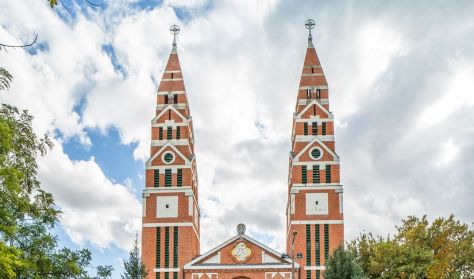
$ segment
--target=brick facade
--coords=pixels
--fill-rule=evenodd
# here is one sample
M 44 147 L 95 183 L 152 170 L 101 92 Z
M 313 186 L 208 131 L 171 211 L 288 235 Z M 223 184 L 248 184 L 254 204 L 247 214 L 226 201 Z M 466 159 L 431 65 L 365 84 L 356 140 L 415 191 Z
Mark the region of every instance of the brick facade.
M 339 159 L 335 151 L 334 132 L 334 118 L 329 109 L 329 93 L 326 79 L 310 37 L 301 76 L 293 120 L 289 166 L 287 215 L 287 255 L 292 255 L 291 243 L 293 232 L 297 232 L 294 244 L 294 267 L 290 258 L 267 247 L 240 232 L 233 238 L 205 254 L 200 256 L 200 215 L 198 201 L 198 179 L 194 149 L 194 137 L 192 120 L 182 73 L 175 44 L 169 58 L 158 89 L 155 118 L 151 122 L 151 137 L 150 158 L 146 164 L 145 188 L 143 194 L 142 241 L 142 258 L 149 272 L 148 278 L 155 279 L 291 279 L 293 272 L 297 278 L 306 279 L 323 278 L 324 264 L 333 250 L 342 245 L 344 232 Z M 238 261 L 233 252 L 236 247 L 242 248 L 239 253 L 251 251 L 251 255 L 243 261 Z

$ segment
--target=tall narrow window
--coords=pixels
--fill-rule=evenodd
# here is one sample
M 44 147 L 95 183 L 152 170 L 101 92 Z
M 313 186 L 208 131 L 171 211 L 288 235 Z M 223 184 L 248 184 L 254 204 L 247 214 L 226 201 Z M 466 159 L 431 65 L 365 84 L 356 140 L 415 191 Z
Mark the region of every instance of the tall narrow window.
M 164 95 L 164 104 L 168 104 L 168 95 Z
M 313 175 L 312 179 L 313 177 L 313 183 L 320 183 L 320 172 L 319 165 L 313 165 L 313 172 L 312 177 Z
M 174 94 L 174 103 L 177 104 L 178 102 L 178 95 L 176 94 Z
M 171 140 L 172 138 L 172 127 L 170 126 L 168 127 L 167 128 L 167 140 Z
M 176 128 L 176 139 L 178 139 L 178 141 L 181 137 L 181 128 L 182 127 L 178 126 Z
M 171 73 L 171 79 L 175 78 L 174 77 L 174 73 Z
M 321 278 L 320 275 L 320 270 L 316 270 L 316 279 L 320 279 Z
M 160 268 L 161 264 L 161 227 L 157 227 L 156 230 L 156 268 Z
M 326 165 L 325 171 L 326 173 L 325 172 L 326 183 L 331 183 L 331 165 Z
M 311 73 L 314 73 L 314 69 L 315 68 L 311 67 Z
M 316 91 L 317 99 L 320 99 L 321 97 L 321 89 L 317 89 Z
M 178 267 L 178 228 L 176 225 L 173 230 L 173 267 L 176 268 Z M 176 271 L 174 274 L 178 275 L 177 274 Z
M 168 120 L 171 120 L 171 110 L 168 110 Z
M 322 124 L 322 132 L 321 130 L 322 134 L 322 135 L 326 135 L 326 128 L 327 124 L 328 123 L 324 122 Z
M 313 115 L 316 116 L 316 105 L 313 105 Z
M 306 264 L 307 266 L 311 266 L 311 239 L 310 226 L 308 223 L 306 226 Z
M 304 131 L 304 135 L 308 135 L 308 123 L 306 122 L 304 122 L 304 128 L 303 126 L 304 130 L 303 133 Z
M 312 135 L 317 135 L 318 126 L 317 122 L 313 122 L 312 125 Z
M 161 127 L 159 127 L 159 140 L 163 140 L 163 128 Z
M 307 166 L 302 166 L 302 183 L 305 184 L 307 183 Z
M 177 172 L 177 186 L 180 187 L 183 185 L 182 182 L 182 177 L 183 171 L 182 169 L 178 169 Z
M 316 223 L 315 228 L 315 264 L 316 266 L 320 266 L 320 225 Z
M 165 227 L 165 259 L 164 266 L 165 268 L 169 268 L 169 243 L 170 238 L 169 231 L 169 227 Z M 166 272 L 165 275 L 166 277 Z
M 169 279 L 169 272 L 165 272 L 164 275 L 165 273 L 164 279 Z
M 306 279 L 311 279 L 311 270 L 307 270 L 306 273 Z
M 308 88 L 306 91 L 307 95 L 307 99 L 311 99 L 311 95 L 312 91 L 311 88 Z
M 329 224 L 324 224 L 324 247 L 325 263 L 327 263 L 329 256 Z
M 172 181 L 172 174 L 171 169 L 166 169 L 165 172 L 165 187 L 171 187 Z
M 154 169 L 154 187 L 159 187 L 160 182 L 159 175 L 159 169 Z

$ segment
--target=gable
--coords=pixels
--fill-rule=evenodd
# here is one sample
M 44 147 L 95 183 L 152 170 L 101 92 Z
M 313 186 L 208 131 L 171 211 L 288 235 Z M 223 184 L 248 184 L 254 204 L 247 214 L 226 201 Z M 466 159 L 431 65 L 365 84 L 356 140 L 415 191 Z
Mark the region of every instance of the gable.
M 222 266 L 222 267 L 239 265 L 252 266 L 272 265 L 272 266 L 288 268 L 291 263 L 288 259 L 282 259 L 281 254 L 251 238 L 246 235 L 238 235 L 221 244 L 205 254 L 197 258 L 185 265 L 185 269 L 205 269 L 211 267 Z
M 162 166 L 171 165 L 175 165 L 179 164 L 180 165 L 191 164 L 191 161 L 177 148 L 169 142 L 168 142 L 160 148 L 146 163 L 146 166 L 158 165 Z M 167 153 L 168 152 L 174 154 L 174 158 L 173 162 L 169 163 L 165 163 L 162 158 L 165 153 Z
M 307 161 L 314 161 L 314 159 L 310 156 L 309 152 L 314 148 L 320 148 L 322 152 L 322 157 L 317 161 L 328 161 L 339 160 L 339 156 L 333 151 L 323 142 L 317 137 L 313 137 L 315 138 L 308 143 L 307 143 L 305 147 L 294 157 L 293 161 L 300 161 L 298 160 Z
M 302 110 L 296 115 L 296 119 L 307 118 L 311 115 L 312 115 L 312 110 L 313 106 L 316 106 L 317 115 L 319 115 L 321 119 L 322 118 L 332 118 L 332 114 L 323 106 L 316 100 L 313 100 L 305 106 L 303 110 Z
M 180 111 L 173 106 L 172 105 L 168 105 L 152 120 L 152 124 L 160 123 L 164 123 L 167 120 L 174 120 L 174 121 L 179 123 L 183 122 L 187 122 L 188 120 Z

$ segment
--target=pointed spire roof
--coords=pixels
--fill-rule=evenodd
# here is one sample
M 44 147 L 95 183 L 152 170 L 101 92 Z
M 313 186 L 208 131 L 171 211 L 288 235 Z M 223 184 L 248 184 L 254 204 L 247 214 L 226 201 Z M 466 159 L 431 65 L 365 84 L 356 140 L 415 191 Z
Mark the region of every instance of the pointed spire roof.
M 327 86 L 327 82 L 319 59 L 314 46 L 313 42 L 313 38 L 311 30 L 313 29 L 315 25 L 314 20 L 308 19 L 305 23 L 305 27 L 309 30 L 307 51 L 306 52 L 302 74 L 300 81 L 300 87 L 305 86 Z

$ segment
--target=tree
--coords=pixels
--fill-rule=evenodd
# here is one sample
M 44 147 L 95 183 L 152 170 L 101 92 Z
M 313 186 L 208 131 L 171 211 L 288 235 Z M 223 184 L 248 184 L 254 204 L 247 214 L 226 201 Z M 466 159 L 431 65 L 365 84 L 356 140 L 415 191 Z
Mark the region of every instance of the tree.
M 60 211 L 55 208 L 53 196 L 42 189 L 37 177 L 37 156 L 45 154 L 53 145 L 46 135 L 39 139 L 34 132 L 31 124 L 33 117 L 26 111 L 21 112 L 16 108 L 2 103 L 0 110 L 0 278 L 90 278 L 86 270 L 90 265 L 91 253 L 86 249 L 76 251 L 66 248 L 60 248 L 57 241 L 57 237 L 50 233 L 58 221 Z M 103 271 L 107 267 L 97 267 L 98 274 Z M 109 275 L 112 270 L 109 266 Z
M 338 248 L 340 249 L 335 250 L 332 256 L 330 257 L 326 267 L 326 271 L 324 273 L 324 279 L 360 279 L 364 278 L 362 269 L 356 261 L 355 257 L 350 253 L 346 251 L 342 248 Z
M 466 224 L 461 223 L 452 215 L 447 218 L 437 218 L 430 224 L 426 217 L 419 218 L 411 216 L 404 220 L 393 237 L 374 237 L 370 234 L 363 234 L 348 245 L 348 251 L 354 255 L 368 278 L 473 278 L 474 272 L 474 231 Z
M 128 260 L 124 260 L 124 265 L 125 273 L 121 275 L 121 279 L 143 279 L 147 277 L 148 273 L 146 269 L 145 264 L 141 261 L 140 257 L 140 253 L 138 245 L 138 237 L 136 237 L 133 248 L 130 252 Z

